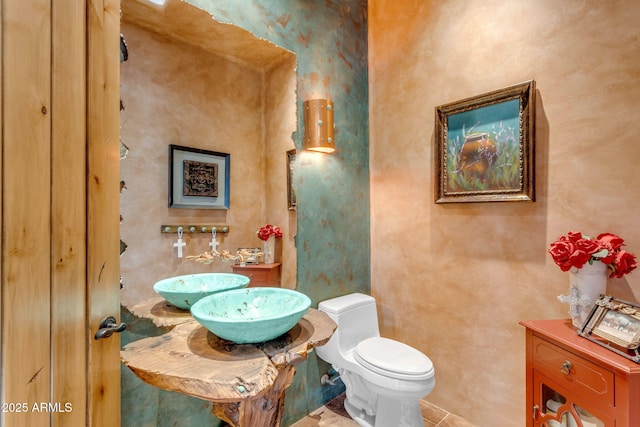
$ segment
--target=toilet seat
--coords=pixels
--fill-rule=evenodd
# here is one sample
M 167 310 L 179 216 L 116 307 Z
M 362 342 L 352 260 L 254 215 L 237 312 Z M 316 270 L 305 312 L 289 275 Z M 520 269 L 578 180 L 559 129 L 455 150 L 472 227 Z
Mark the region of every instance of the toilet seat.
M 424 379 L 433 376 L 433 365 L 430 359 L 421 352 L 410 346 L 400 342 L 386 338 L 380 337 L 372 337 L 362 341 L 357 345 L 353 354 L 355 359 L 362 365 L 368 369 L 379 374 L 394 378 L 416 380 Z

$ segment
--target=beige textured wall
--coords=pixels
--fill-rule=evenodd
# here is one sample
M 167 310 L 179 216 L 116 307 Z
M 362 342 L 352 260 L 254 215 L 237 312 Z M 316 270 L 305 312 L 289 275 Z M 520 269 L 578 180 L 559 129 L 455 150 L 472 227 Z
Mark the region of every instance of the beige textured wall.
M 568 277 L 554 265 L 547 251 L 550 241 L 570 230 L 594 234 L 613 231 L 625 239 L 631 252 L 640 255 L 640 189 L 637 169 L 640 164 L 640 116 L 640 5 L 634 0 L 603 2 L 592 0 L 459 0 L 435 1 L 413 0 L 374 0 L 369 2 L 370 131 L 372 254 L 372 292 L 379 301 L 382 333 L 416 346 L 430 356 L 436 367 L 437 385 L 427 399 L 482 426 L 510 426 L 525 425 L 524 331 L 517 321 L 524 319 L 567 317 L 567 307 L 555 299 L 568 290 Z M 434 205 L 433 165 L 434 107 L 531 79 L 537 80 L 536 125 L 536 202 Z M 620 280 L 609 280 L 609 293 L 631 301 L 640 298 L 640 270 Z
M 287 176 L 287 151 L 294 149 L 294 144 L 291 136 L 297 129 L 296 113 L 296 59 L 294 55 L 290 55 L 287 59 L 265 72 L 264 93 L 264 115 L 267 122 L 265 129 L 265 159 L 266 175 L 264 180 L 266 217 L 266 222 L 280 226 L 284 233 L 282 239 L 277 240 L 276 252 L 280 251 L 282 261 L 281 278 L 281 286 L 295 290 L 297 281 L 297 252 L 294 239 L 297 232 L 297 211 L 288 209 Z
M 129 60 L 121 65 L 121 91 L 125 109 L 121 114 L 122 141 L 130 148 L 129 156 L 121 162 L 121 176 L 128 188 L 121 196 L 122 225 L 121 236 L 129 248 L 120 260 L 123 279 L 122 304 L 128 307 L 155 295 L 151 287 L 157 280 L 175 275 L 214 271 L 231 273 L 231 264 L 217 261 L 207 266 L 176 257 L 178 252 L 172 245 L 178 236 L 159 233 L 161 224 L 227 224 L 231 230 L 228 235 L 217 234 L 222 248 L 234 251 L 239 247 L 259 247 L 262 243 L 254 232 L 268 221 L 282 227 L 285 235 L 281 244 L 283 251 L 283 287 L 295 287 L 296 264 L 293 238 L 295 231 L 295 212 L 288 212 L 286 202 L 285 151 L 294 147 L 291 137 L 296 125 L 295 96 L 295 60 L 294 56 L 268 71 L 252 69 L 204 52 L 196 48 L 158 36 L 124 21 L 121 26 L 129 47 Z M 230 210 L 176 209 L 167 207 L 168 144 L 174 144 L 231 154 Z M 210 234 L 189 235 L 185 234 L 187 245 L 183 255 L 195 255 L 209 250 Z

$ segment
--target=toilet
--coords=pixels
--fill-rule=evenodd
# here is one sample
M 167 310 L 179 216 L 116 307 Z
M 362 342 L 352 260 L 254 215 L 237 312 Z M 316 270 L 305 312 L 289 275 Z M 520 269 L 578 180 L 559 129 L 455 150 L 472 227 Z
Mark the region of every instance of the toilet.
M 420 351 L 403 343 L 386 338 L 380 337 L 375 299 L 369 295 L 354 293 L 320 302 L 318 309 L 328 315 L 338 326 L 331 338 L 324 346 L 316 347 L 317 355 L 322 359 L 331 364 L 341 376 L 346 388 L 345 408 L 349 414 L 361 427 L 423 427 L 424 423 L 418 402 L 435 387 L 435 374 L 433 365 L 430 359 Z

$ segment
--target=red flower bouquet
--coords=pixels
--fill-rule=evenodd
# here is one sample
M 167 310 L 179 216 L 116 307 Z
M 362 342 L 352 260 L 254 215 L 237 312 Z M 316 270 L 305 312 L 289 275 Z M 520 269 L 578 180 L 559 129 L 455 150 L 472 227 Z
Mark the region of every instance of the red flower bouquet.
M 283 235 L 281 228 L 270 224 L 266 224 L 266 225 L 260 228 L 256 233 L 261 240 L 265 241 L 272 235 L 280 239 Z
M 624 244 L 624 240 L 618 236 L 610 233 L 603 233 L 594 238 L 586 236 L 579 232 L 570 232 L 565 236 L 561 236 L 554 242 L 550 246 L 549 252 L 555 263 L 559 266 L 562 271 L 569 271 L 572 267 L 581 268 L 586 263 L 592 264 L 596 259 L 607 265 L 610 272 L 609 278 L 620 278 L 625 274 L 629 273 L 637 267 L 637 263 L 636 256 L 623 249 Z

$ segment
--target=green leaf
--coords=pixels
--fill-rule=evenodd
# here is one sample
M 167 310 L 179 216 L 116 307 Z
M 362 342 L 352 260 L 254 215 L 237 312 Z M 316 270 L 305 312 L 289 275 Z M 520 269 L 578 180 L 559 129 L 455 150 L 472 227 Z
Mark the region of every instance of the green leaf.
M 601 249 L 601 250 L 597 252 L 592 254 L 591 256 L 595 258 L 603 258 L 607 256 L 609 252 L 608 249 Z

